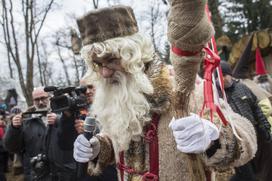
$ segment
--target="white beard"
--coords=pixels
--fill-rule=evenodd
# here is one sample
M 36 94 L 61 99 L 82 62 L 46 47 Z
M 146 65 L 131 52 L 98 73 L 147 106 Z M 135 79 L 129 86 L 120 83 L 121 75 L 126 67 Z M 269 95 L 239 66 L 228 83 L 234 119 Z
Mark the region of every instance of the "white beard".
M 102 129 L 101 133 L 105 133 L 111 138 L 117 158 L 120 151 L 124 151 L 128 149 L 130 141 L 135 139 L 142 135 L 143 127 L 146 123 L 150 121 L 149 113 L 150 107 L 148 102 L 145 97 L 143 93 L 148 94 L 153 94 L 153 88 L 151 83 L 144 73 L 140 73 L 132 75 L 127 75 L 123 73 L 119 72 L 115 72 L 114 78 L 108 79 L 107 80 L 102 78 L 96 83 L 100 83 L 96 87 L 96 92 L 93 105 L 92 106 L 93 112 L 97 117 L 98 121 L 101 123 Z

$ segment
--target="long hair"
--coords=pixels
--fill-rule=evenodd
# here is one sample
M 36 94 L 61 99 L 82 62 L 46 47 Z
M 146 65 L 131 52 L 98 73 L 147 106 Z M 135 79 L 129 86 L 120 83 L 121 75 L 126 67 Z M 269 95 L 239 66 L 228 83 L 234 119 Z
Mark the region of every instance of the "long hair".
M 109 39 L 103 42 L 94 43 L 89 45 L 84 46 L 81 51 L 81 55 L 85 61 L 88 66 L 88 69 L 95 72 L 96 70 L 93 64 L 93 59 L 116 58 L 121 59 L 121 64 L 125 71 L 132 74 L 143 70 L 145 63 L 150 62 L 153 58 L 154 53 L 154 49 L 151 40 L 146 37 L 138 33 L 130 36 L 120 37 Z
M 130 141 L 139 138 L 142 134 L 144 125 L 150 120 L 149 116 L 150 106 L 145 96 L 145 94 L 149 95 L 153 93 L 153 87 L 150 81 L 144 72 L 144 64 L 151 61 L 153 59 L 154 51 L 151 41 L 145 37 L 139 34 L 135 34 L 131 36 L 115 38 L 85 46 L 82 50 L 82 55 L 88 66 L 88 74 L 86 78 L 93 76 L 96 80 L 94 84 L 96 88 L 96 91 L 92 108 L 93 112 L 102 126 L 102 133 L 109 135 L 112 140 L 117 160 L 118 158 L 118 152 L 121 151 L 127 150 L 129 145 Z M 121 59 L 121 65 L 124 70 L 123 72 L 115 71 L 114 75 L 110 78 L 105 79 L 98 73 L 93 63 L 93 60 L 111 58 Z M 113 84 L 111 79 L 115 80 Z

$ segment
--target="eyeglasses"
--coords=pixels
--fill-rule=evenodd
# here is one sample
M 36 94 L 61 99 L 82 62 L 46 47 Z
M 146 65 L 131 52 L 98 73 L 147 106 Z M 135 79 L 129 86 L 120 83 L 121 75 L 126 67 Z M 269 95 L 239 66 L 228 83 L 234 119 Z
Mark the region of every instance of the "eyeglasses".
M 40 102 L 40 101 L 44 102 L 49 98 L 47 97 L 37 97 L 39 98 L 35 98 L 34 101 L 36 102 Z
M 97 70 L 103 67 L 105 67 L 112 70 L 120 70 L 121 66 L 120 60 L 119 59 L 111 58 L 113 59 L 109 59 L 105 61 L 103 61 L 103 63 L 97 61 L 93 61 L 93 64 L 94 70 Z
M 86 87 L 89 89 L 94 89 L 94 86 L 92 85 L 87 85 Z

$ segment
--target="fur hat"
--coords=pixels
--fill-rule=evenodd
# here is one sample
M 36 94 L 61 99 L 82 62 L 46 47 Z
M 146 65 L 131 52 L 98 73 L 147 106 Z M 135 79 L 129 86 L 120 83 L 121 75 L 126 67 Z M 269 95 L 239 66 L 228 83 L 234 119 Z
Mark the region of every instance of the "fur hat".
M 138 28 L 137 24 L 132 8 L 127 6 L 123 6 L 119 5 L 120 6 L 114 6 L 91 11 L 87 14 L 81 18 L 77 20 L 77 22 L 81 36 L 83 45 L 91 44 L 97 42 L 101 42 L 111 38 L 126 36 L 131 35 L 138 32 Z

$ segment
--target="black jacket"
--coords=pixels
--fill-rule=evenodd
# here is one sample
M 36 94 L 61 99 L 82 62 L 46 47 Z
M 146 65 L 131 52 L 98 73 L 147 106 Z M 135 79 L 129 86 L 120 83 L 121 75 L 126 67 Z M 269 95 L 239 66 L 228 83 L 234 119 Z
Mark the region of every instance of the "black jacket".
M 231 181 L 254 181 L 261 180 L 266 181 L 270 180 L 272 175 L 271 156 L 266 155 L 271 155 L 272 147 L 270 131 L 271 126 L 258 105 L 257 99 L 256 97 L 247 86 L 235 80 L 230 88 L 225 89 L 225 91 L 228 102 L 233 110 L 235 112 L 245 117 L 250 121 L 251 121 L 255 128 L 257 135 L 257 139 L 258 147 L 257 152 L 255 156 L 251 161 L 244 165 L 236 169 L 236 173 L 231 179 Z
M 258 105 L 257 98 L 247 86 L 237 81 L 234 81 L 232 86 L 226 89 L 225 90 L 228 102 L 233 110 L 235 112 L 245 117 L 249 120 L 250 120 L 257 130 L 258 131 L 263 131 L 265 135 L 264 135 L 269 141 L 270 137 L 270 129 L 271 125 L 270 124 Z
M 76 163 L 76 179 L 72 180 L 75 181 L 118 181 L 117 174 L 116 166 L 114 165 L 110 165 L 104 169 L 102 173 L 100 175 L 96 176 L 89 176 L 87 173 L 87 166 L 86 164 Z M 69 153 L 69 149 L 73 151 L 73 145 L 74 141 L 72 142 L 66 140 L 72 140 L 70 139 L 76 140 L 74 139 L 78 136 L 76 135 L 71 134 L 71 130 L 75 129 L 73 124 L 69 124 L 65 123 L 67 124 L 62 124 L 62 129 L 59 130 L 58 135 L 60 148 L 63 150 L 67 150 Z M 71 155 L 73 155 L 72 152 Z
M 23 159 L 24 173 L 26 177 L 25 181 L 26 180 L 33 180 L 33 173 L 31 173 L 30 160 L 32 157 L 36 156 L 41 153 L 46 154 L 48 158 L 51 172 L 50 175 L 57 179 L 46 179 L 49 180 L 65 180 L 69 181 L 67 177 L 72 180 L 75 175 L 76 169 L 76 164 L 73 158 L 73 149 L 65 150 L 61 148 L 65 145 L 64 141 L 60 141 L 59 134 L 61 136 L 63 129 L 71 128 L 69 129 L 70 134 L 65 136 L 65 142 L 73 143 L 77 135 L 76 131 L 74 128 L 74 117 L 69 117 L 62 116 L 59 118 L 54 126 L 46 127 L 41 118 L 29 118 L 25 120 L 20 128 L 16 128 L 11 125 L 9 125 L 4 137 L 4 144 L 8 151 L 16 153 L 23 153 Z M 58 179 L 64 177 L 63 179 Z

